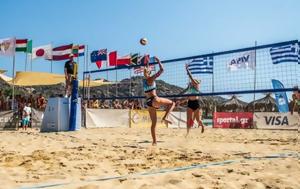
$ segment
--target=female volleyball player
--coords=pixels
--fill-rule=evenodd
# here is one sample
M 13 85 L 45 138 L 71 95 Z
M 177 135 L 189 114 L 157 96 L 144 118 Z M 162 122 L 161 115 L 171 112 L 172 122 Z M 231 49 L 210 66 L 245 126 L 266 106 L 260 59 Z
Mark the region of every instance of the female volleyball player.
M 166 107 L 166 111 L 164 117 L 163 115 L 162 121 L 166 123 L 172 123 L 168 120 L 168 116 L 170 112 L 174 109 L 175 103 L 169 99 L 158 97 L 156 91 L 156 84 L 155 80 L 162 74 L 164 70 L 162 65 L 160 61 L 156 56 L 154 61 L 158 62 L 159 66 L 159 71 L 151 76 L 151 72 L 150 70 L 149 63 L 150 59 L 149 56 L 145 56 L 145 61 L 146 65 L 144 69 L 144 75 L 145 79 L 143 81 L 143 86 L 146 98 L 146 102 L 150 116 L 152 124 L 151 127 L 151 132 L 152 138 L 153 140 L 152 145 L 156 145 L 157 144 L 156 137 L 156 126 L 157 120 L 156 109 L 160 108 L 160 106 L 164 106 Z
M 203 134 L 204 130 L 204 127 L 202 122 L 200 118 L 200 112 L 199 97 L 197 96 L 188 96 L 187 115 L 187 132 L 186 136 L 188 136 L 190 130 L 194 123 L 195 118 L 196 119 L 199 128 L 201 125 L 202 129 L 201 131 Z M 200 90 L 200 82 L 196 79 L 194 79 L 188 67 L 188 64 L 186 64 L 186 68 L 187 74 L 189 77 L 190 81 L 188 85 L 187 92 L 187 94 L 199 94 Z

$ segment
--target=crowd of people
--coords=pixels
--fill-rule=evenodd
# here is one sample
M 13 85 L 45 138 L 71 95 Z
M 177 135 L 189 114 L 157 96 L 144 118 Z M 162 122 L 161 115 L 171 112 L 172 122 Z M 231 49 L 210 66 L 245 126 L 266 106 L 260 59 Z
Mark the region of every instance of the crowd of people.
M 32 127 L 32 115 L 33 113 L 32 108 L 36 109 L 37 110 L 44 111 L 46 107 L 47 101 L 47 99 L 42 95 L 44 94 L 34 95 L 32 94 L 28 96 L 22 95 L 15 95 L 14 99 L 12 96 L 6 95 L 0 89 L 0 111 L 7 111 L 14 110 L 14 116 L 18 123 L 18 128 L 22 127 L 25 131 L 28 127 Z
M 117 100 L 119 99 L 113 100 L 102 100 L 96 99 L 95 95 L 93 98 L 93 100 L 88 100 L 84 102 L 87 106 L 87 108 L 98 109 L 143 109 L 144 107 L 144 103 L 139 100 L 135 99 L 131 99 L 127 100 L 128 99 L 122 100 Z
M 47 100 L 43 95 L 43 94 L 36 95 L 32 95 L 32 94 L 28 96 L 22 95 L 16 95 L 13 102 L 13 99 L 11 95 L 5 95 L 0 89 L 0 111 L 4 111 L 13 110 L 11 109 L 22 111 L 27 102 L 28 103 L 30 103 L 32 108 L 37 109 L 42 111 L 46 108 Z

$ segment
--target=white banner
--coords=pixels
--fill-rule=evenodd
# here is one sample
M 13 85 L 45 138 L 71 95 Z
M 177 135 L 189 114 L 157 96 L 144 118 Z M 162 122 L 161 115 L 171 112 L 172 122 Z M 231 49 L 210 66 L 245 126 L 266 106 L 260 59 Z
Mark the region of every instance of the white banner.
M 300 128 L 300 118 L 298 114 L 296 113 L 292 115 L 289 113 L 269 112 L 257 112 L 259 113 L 254 113 L 254 122 L 256 126 L 256 128 L 263 129 L 298 129 L 299 126 Z
M 254 69 L 255 67 L 255 51 L 248 51 L 230 60 L 230 61 L 227 65 L 229 71 L 235 71 L 239 69 Z
M 129 127 L 129 120 L 130 122 L 129 115 L 129 110 L 123 109 L 125 110 L 115 109 L 87 109 L 86 112 L 86 128 L 94 128 L 113 127 Z
M 0 39 L 0 55 L 11 56 L 15 55 L 15 51 L 16 39 L 14 38 L 8 38 L 4 39 Z
M 168 124 L 168 128 L 185 128 L 187 127 L 186 122 L 187 119 L 186 112 L 171 112 L 169 117 L 172 122 L 172 124 Z M 212 119 L 202 119 L 203 124 L 206 126 L 212 126 Z M 198 127 L 198 124 L 196 120 L 194 120 L 194 124 L 193 127 L 196 128 Z

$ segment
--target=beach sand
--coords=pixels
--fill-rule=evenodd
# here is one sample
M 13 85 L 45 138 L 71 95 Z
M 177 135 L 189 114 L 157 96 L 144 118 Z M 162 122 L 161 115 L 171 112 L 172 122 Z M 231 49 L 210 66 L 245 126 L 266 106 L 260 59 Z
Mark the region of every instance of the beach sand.
M 82 129 L 76 132 L 42 133 L 36 130 L 27 132 L 21 131 L 0 131 L 0 188 L 17 188 L 57 184 L 59 185 L 50 188 L 76 188 L 80 189 L 125 188 L 151 189 L 156 188 L 178 188 L 183 189 L 194 188 L 198 189 L 203 188 L 237 188 L 252 189 L 267 188 L 300 188 L 300 161 L 299 157 L 259 159 L 248 159 L 244 157 L 260 157 L 273 154 L 295 152 L 300 153 L 300 140 L 298 131 L 223 129 L 217 129 L 207 128 L 202 135 L 199 129 L 192 129 L 189 137 L 185 138 L 185 129 L 175 129 L 157 128 L 158 146 L 151 147 L 150 129 L 116 128 L 104 128 L 102 129 Z M 209 166 L 207 167 L 173 171 L 168 169 L 215 162 L 222 162 L 228 160 L 236 160 L 230 164 Z M 140 173 L 149 173 L 167 168 L 167 172 L 145 175 Z M 99 180 L 106 177 L 121 176 L 128 175 L 129 176 L 108 180 Z

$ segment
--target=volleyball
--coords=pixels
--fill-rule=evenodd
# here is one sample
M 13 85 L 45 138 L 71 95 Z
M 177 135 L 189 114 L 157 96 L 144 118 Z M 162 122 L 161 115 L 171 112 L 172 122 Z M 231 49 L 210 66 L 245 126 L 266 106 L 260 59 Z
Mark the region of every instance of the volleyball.
M 140 40 L 140 44 L 143 45 L 147 45 L 148 41 L 146 38 L 141 38 Z

